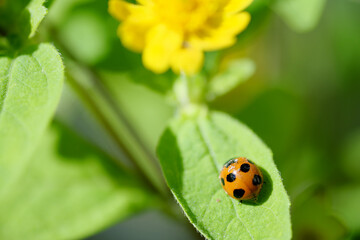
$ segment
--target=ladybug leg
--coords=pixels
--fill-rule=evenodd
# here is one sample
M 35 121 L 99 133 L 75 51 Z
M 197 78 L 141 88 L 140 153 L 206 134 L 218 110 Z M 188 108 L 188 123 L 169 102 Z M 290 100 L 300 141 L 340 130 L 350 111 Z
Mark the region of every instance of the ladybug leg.
M 244 200 L 239 200 L 239 204 L 241 204 L 243 201 Z

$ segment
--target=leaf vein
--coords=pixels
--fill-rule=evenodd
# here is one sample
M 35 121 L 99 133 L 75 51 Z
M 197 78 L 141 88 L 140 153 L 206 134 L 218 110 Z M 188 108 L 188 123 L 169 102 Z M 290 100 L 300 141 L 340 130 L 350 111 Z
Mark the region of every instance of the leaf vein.
M 231 199 L 230 201 L 232 202 L 236 216 L 237 218 L 244 227 L 247 232 L 251 238 L 252 239 L 254 239 L 253 235 L 252 235 L 244 223 L 239 216 L 236 210 L 236 207 L 233 201 Z
M 218 171 L 222 168 L 220 167 L 216 160 L 216 155 L 214 151 L 211 146 L 210 142 L 207 141 L 207 137 L 205 132 L 203 128 L 202 130 L 201 124 L 198 122 L 197 121 L 197 125 L 200 135 L 200 136 L 205 144 L 205 146 L 206 146 L 212 161 L 213 166 L 215 167 L 216 171 Z M 244 223 L 241 219 L 236 211 L 236 207 L 232 201 L 231 201 L 233 205 L 235 213 L 237 218 L 241 223 L 244 227 L 247 232 L 251 238 L 252 239 L 254 239 L 252 235 L 249 231 Z M 206 210 L 205 211 L 206 213 Z
M 209 206 L 211 202 L 215 196 L 219 191 L 220 190 L 222 189 L 218 189 L 212 194 L 212 198 L 211 196 L 209 203 L 206 205 Z M 201 220 L 199 221 L 202 221 L 206 213 L 209 208 L 210 207 L 207 207 L 201 215 L 199 219 Z
M 203 142 L 204 142 L 208 152 L 211 158 L 212 162 L 213 165 L 216 171 L 220 171 L 221 169 L 221 167 L 216 160 L 216 156 L 215 153 L 212 148 L 210 143 L 207 141 L 207 137 L 205 132 L 202 128 L 200 124 L 201 123 L 197 123 L 197 127 L 200 134 L 200 136 Z
M 227 232 L 229 228 L 230 227 L 232 222 L 235 220 L 238 220 L 236 218 L 232 218 L 227 225 L 227 228 L 226 226 L 223 236 L 223 238 L 224 240 L 227 234 Z
M 279 220 L 279 218 L 274 212 L 271 208 L 263 206 L 261 206 L 261 207 L 270 211 L 275 218 Z
M 15 121 L 16 122 L 17 122 L 20 127 L 23 128 L 24 132 L 27 135 L 25 136 L 29 136 L 30 135 L 28 129 L 22 120 L 13 113 L 5 109 L 3 111 L 4 113 L 8 113 L 8 115 L 12 117 Z
M 48 95 L 46 96 L 49 96 L 49 89 L 48 85 L 49 86 L 48 82 L 48 78 L 47 74 L 44 70 L 44 68 L 40 62 L 35 55 L 32 55 L 33 59 L 37 62 L 40 67 L 41 71 L 45 77 L 46 83 L 46 88 Z
M 6 82 L 6 86 L 4 94 L 3 100 L 4 101 L 0 102 L 0 114 L 1 114 L 4 108 L 5 100 L 7 98 L 9 86 L 9 83 L 11 79 L 12 71 L 13 66 L 14 66 L 17 59 L 15 59 L 11 61 L 8 71 L 6 74 L 7 75 L 3 78 L 6 79 L 7 77 L 7 81 L 5 80 Z

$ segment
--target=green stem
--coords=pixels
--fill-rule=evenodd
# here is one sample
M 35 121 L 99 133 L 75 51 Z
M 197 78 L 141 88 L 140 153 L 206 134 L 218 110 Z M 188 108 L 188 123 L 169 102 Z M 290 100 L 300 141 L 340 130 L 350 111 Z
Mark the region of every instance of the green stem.
M 121 139 L 112 128 L 111 124 L 104 115 L 101 111 L 101 107 L 94 98 L 88 95 L 86 89 L 80 84 L 75 79 L 71 74 L 67 73 L 67 80 L 72 88 L 85 103 L 101 124 L 112 138 L 116 144 L 123 153 L 125 157 L 129 159 L 133 164 L 136 172 L 141 173 L 136 175 L 141 178 L 142 178 L 143 182 L 151 191 L 156 192 L 163 193 L 147 178 L 147 174 L 144 173 L 142 168 L 138 165 L 136 160 L 133 157 L 131 153 Z M 124 166 L 119 160 L 114 159 L 114 161 L 118 167 L 126 170 L 130 170 Z
M 206 104 L 205 104 L 203 95 L 204 95 L 205 84 L 205 80 L 201 75 L 193 76 L 187 76 L 183 71 L 175 82 L 173 89 L 175 95 L 177 100 L 180 116 L 185 116 L 190 117 L 197 116 L 200 114 L 206 114 L 207 110 Z
M 183 87 L 183 90 L 180 96 L 180 104 L 183 106 L 185 106 L 191 103 L 190 99 L 189 90 L 190 92 L 188 78 L 186 74 L 187 73 L 181 72 L 180 79 L 181 79 L 181 83 Z
M 69 58 L 69 62 L 81 71 L 87 76 L 88 83 L 84 85 L 84 82 L 80 81 L 70 73 L 72 69 L 68 66 L 67 71 L 68 69 L 69 82 L 76 92 L 80 95 L 82 99 L 101 123 L 117 145 L 134 165 L 135 169 L 144 181 L 153 191 L 158 193 L 166 199 L 170 199 L 170 195 L 156 160 L 151 153 L 130 123 L 127 119 L 126 116 L 116 104 L 114 100 L 109 95 L 102 83 L 99 76 L 95 70 L 81 63 L 67 48 L 58 37 L 56 29 L 49 24 L 49 28 L 48 29 L 57 47 L 60 48 L 65 60 Z M 121 132 L 134 141 L 126 144 L 121 136 Z M 149 165 L 143 166 L 139 160 L 139 156 L 147 161 Z M 123 129 L 119 131 L 119 126 L 114 125 L 122 125 Z M 90 89 L 85 85 L 89 85 L 93 85 Z M 137 148 L 128 145 L 135 144 Z M 112 121 L 109 119 L 116 119 Z
M 115 128 L 102 109 L 103 105 L 97 101 L 100 99 L 94 97 L 82 83 L 78 81 L 71 74 L 70 68 L 68 68 L 68 82 L 76 92 L 82 99 L 101 123 L 117 145 L 134 165 L 135 171 L 140 173 L 138 175 L 148 187 L 150 189 L 154 192 L 159 193 L 163 202 L 160 208 L 166 215 L 184 225 L 190 232 L 194 234 L 194 239 L 204 239 L 198 232 L 194 231 L 194 227 L 189 222 L 186 217 L 182 214 L 180 209 L 173 199 L 168 190 L 162 177 L 161 178 L 164 188 L 160 187 L 154 183 L 148 175 L 138 163 L 135 158 L 133 153 L 129 150 L 128 146 L 124 143 L 122 138 L 118 135 Z M 155 164 L 155 159 L 143 143 L 141 139 L 137 134 L 135 130 L 115 102 L 109 95 L 107 89 L 102 84 L 102 82 L 96 71 L 85 65 L 80 63 L 62 43 L 57 36 L 56 29 L 50 27 L 50 31 L 55 41 L 55 45 L 61 49 L 64 56 L 70 59 L 91 76 L 92 82 L 96 87 L 91 89 L 97 90 L 97 92 L 114 112 L 116 112 L 119 121 L 123 122 L 126 127 L 136 141 L 139 147 L 142 148 L 151 162 Z M 189 82 L 185 74 L 183 77 L 183 82 L 186 87 L 186 92 L 183 96 L 185 101 L 184 104 L 189 105 L 191 101 L 190 101 L 187 82 Z M 115 159 L 117 165 L 122 168 L 127 167 L 122 165 Z M 163 176 L 160 172 L 157 176 Z
M 85 88 L 83 88 L 69 73 L 67 77 L 69 83 L 78 94 L 87 104 L 106 129 L 115 140 L 118 146 L 125 151 L 124 153 L 128 158 L 132 158 L 132 153 L 128 152 L 126 147 L 118 137 L 116 133 L 112 130 L 111 125 L 101 112 L 97 103 L 91 95 L 90 97 Z M 164 204 L 160 205 L 160 210 L 166 215 L 175 220 L 181 224 L 186 228 L 189 229 L 189 232 L 193 233 L 194 239 L 204 239 L 201 235 L 195 231 L 193 227 L 182 213 L 180 209 L 171 196 L 170 199 L 168 195 L 162 195 L 163 197 Z M 136 167 L 135 171 L 143 173 L 138 175 L 148 187 L 152 191 L 161 193 L 154 187 L 146 176 L 146 175 L 139 166 L 135 165 Z M 122 168 L 126 169 L 126 167 L 121 164 L 115 159 L 114 161 Z M 129 159 L 135 163 L 137 162 L 133 159 Z

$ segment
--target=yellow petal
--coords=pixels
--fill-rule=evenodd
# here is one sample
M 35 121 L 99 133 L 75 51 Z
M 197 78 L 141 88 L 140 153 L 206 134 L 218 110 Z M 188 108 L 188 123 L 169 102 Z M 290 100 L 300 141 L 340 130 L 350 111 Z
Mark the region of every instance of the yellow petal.
M 161 73 L 166 71 L 169 67 L 172 54 L 181 47 L 182 41 L 182 35 L 179 33 L 169 29 L 164 25 L 157 25 L 150 30 L 147 34 L 146 39 L 146 45 L 142 57 L 143 63 L 145 67 L 157 73 Z
M 200 48 L 206 51 L 211 51 L 216 50 L 233 45 L 236 41 L 235 36 L 246 28 L 250 20 L 250 14 L 246 12 L 242 12 L 234 15 L 226 16 L 223 20 L 219 27 L 212 29 L 208 29 L 206 34 L 203 36 L 197 37 L 193 37 L 189 40 L 195 47 Z
M 190 75 L 195 73 L 199 71 L 203 63 L 203 59 L 204 59 L 203 53 L 200 49 L 190 48 L 181 48 L 176 51 L 173 55 L 171 60 L 171 64 L 172 70 L 176 73 L 185 72 L 185 73 Z
M 154 13 L 151 8 L 140 6 L 142 5 L 136 5 L 136 7 L 131 9 L 131 10 L 124 21 L 119 27 L 117 32 L 124 46 L 136 52 L 140 52 L 144 49 L 145 45 L 145 38 L 149 29 L 153 26 L 155 21 L 155 17 Z
M 251 17 L 249 13 L 247 12 L 242 12 L 231 16 L 225 17 L 223 21 L 220 26 L 216 29 L 215 29 L 213 34 L 216 35 L 220 35 L 220 33 L 225 34 L 233 34 L 235 35 L 239 33 L 245 29 L 248 25 L 250 21 Z
M 196 43 L 196 45 L 201 46 L 201 48 L 205 51 L 213 51 L 228 47 L 232 45 L 236 42 L 236 39 L 233 37 L 228 37 L 214 36 L 212 37 L 194 40 Z
M 230 0 L 226 6 L 225 5 L 224 10 L 226 13 L 230 13 L 230 14 L 239 12 L 245 9 L 251 4 L 253 0 Z
M 115 18 L 121 21 L 125 20 L 130 14 L 135 9 L 139 6 L 125 2 L 126 1 L 116 0 L 110 0 L 108 6 L 108 10 L 111 15 Z
M 119 37 L 120 38 L 123 45 L 131 50 L 136 52 L 140 52 L 144 49 L 145 45 L 145 37 L 149 28 L 150 27 L 146 25 L 134 24 L 133 22 L 129 21 L 124 21 L 119 27 L 117 32 Z
M 139 4 L 144 5 L 149 5 L 153 3 L 152 0 L 136 0 Z

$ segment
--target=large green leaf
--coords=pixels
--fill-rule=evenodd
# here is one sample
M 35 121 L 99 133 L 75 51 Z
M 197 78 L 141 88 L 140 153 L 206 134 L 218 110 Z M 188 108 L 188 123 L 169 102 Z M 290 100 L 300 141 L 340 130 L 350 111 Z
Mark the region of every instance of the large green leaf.
M 39 146 L 31 159 L 31 164 L 23 174 L 6 197 L 1 200 L 0 209 L 0 239 L 78 239 L 95 232 L 156 202 L 155 198 L 140 184 L 136 177 L 121 171 L 110 159 L 86 142 L 60 125 L 54 124 L 44 136 Z
M 185 119 L 175 120 L 163 135 L 158 147 L 158 154 L 166 180 L 176 198 L 190 220 L 199 231 L 208 239 L 290 239 L 291 235 L 289 208 L 289 199 L 284 188 L 278 171 L 272 159 L 272 153 L 254 133 L 241 123 L 222 113 L 212 113 L 206 116 L 201 116 L 194 119 Z M 250 202 L 245 202 L 241 204 L 228 196 L 222 188 L 218 176 L 223 164 L 229 159 L 237 156 L 243 156 L 250 159 L 260 166 L 264 175 L 264 185 L 259 196 L 258 203 Z
M 21 173 L 25 167 L 30 155 L 36 146 L 39 140 L 55 110 L 59 100 L 62 88 L 63 80 L 63 66 L 59 54 L 53 46 L 49 44 L 40 44 L 40 45 L 32 47 L 21 54 L 14 57 L 5 56 L 0 58 L 0 161 L 0 196 Z
M 326 0 L 275 0 L 275 4 L 273 6 L 274 10 L 282 17 L 287 24 L 295 30 L 301 32 L 310 30 L 314 28 L 318 22 L 322 13 Z

